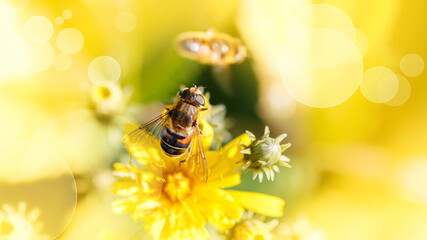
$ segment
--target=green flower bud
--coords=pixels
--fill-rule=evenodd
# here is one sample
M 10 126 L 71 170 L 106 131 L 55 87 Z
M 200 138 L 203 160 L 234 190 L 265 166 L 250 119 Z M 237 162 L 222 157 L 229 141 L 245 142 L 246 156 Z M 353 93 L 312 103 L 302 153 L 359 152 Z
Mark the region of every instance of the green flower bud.
M 258 139 L 256 137 L 252 132 L 246 131 L 252 141 L 250 145 L 248 146 L 241 144 L 245 149 L 240 152 L 244 154 L 244 158 L 240 161 L 244 163 L 243 164 L 242 169 L 246 172 L 250 170 L 254 171 L 253 180 L 259 175 L 259 181 L 262 182 L 263 176 L 264 171 L 268 180 L 274 180 L 274 172 L 279 172 L 279 166 L 291 167 L 289 164 L 290 159 L 281 154 L 288 148 L 292 145 L 290 143 L 284 144 L 280 144 L 283 139 L 288 135 L 286 134 L 282 134 L 276 138 L 272 138 L 269 136 L 270 132 L 268 127 L 266 125 L 264 135 Z

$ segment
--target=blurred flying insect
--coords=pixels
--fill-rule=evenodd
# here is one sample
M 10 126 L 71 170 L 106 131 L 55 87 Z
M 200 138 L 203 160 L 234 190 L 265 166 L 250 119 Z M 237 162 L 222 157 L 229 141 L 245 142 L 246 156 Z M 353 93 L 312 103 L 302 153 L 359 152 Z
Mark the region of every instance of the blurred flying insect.
M 180 163 L 187 161 L 190 167 L 199 179 L 207 183 L 208 173 L 207 163 L 201 138 L 202 133 L 199 127 L 199 118 L 202 111 L 208 110 L 208 103 L 206 98 L 202 92 L 202 88 L 195 86 L 190 88 L 186 88 L 180 91 L 177 95 L 177 99 L 174 104 L 165 107 L 164 113 L 158 116 L 124 136 L 123 140 L 126 145 L 131 146 L 144 145 L 144 141 L 148 139 L 160 139 L 160 145 L 164 153 L 169 156 L 179 158 L 186 154 L 185 159 L 180 161 Z
M 203 64 L 214 65 L 221 65 L 223 66 L 231 64 L 241 63 L 246 58 L 247 54 L 246 48 L 239 39 L 224 33 L 217 32 L 210 28 L 207 32 L 185 32 L 180 34 L 177 38 L 177 48 L 180 55 L 187 58 L 197 61 Z

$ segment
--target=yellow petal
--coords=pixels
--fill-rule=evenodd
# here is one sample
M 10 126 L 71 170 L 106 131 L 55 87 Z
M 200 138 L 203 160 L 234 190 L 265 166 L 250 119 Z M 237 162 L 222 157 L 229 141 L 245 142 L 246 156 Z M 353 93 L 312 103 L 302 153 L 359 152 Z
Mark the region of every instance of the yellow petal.
M 248 135 L 249 134 L 244 133 L 227 144 L 221 149 L 221 157 L 226 159 L 230 164 L 231 167 L 230 170 L 234 170 L 240 167 L 240 164 L 236 163 L 239 161 L 243 158 L 243 154 L 239 151 L 243 150 L 242 146 L 239 145 L 239 143 L 243 144 L 248 145 L 252 142 L 251 141 Z
M 133 198 L 123 199 L 119 199 L 112 202 L 112 210 L 116 213 L 120 214 L 134 210 L 138 200 L 139 199 L 135 197 Z
M 154 200 L 148 200 L 144 198 L 139 198 L 137 204 L 135 204 L 135 209 L 131 210 L 131 215 L 134 220 L 139 220 L 143 221 L 154 214 L 155 214 L 162 211 L 162 209 L 160 209 L 161 205 L 160 203 Z
M 144 230 L 145 228 L 147 232 L 150 232 L 155 240 L 159 240 L 163 230 L 163 228 L 165 224 L 166 219 L 164 218 L 154 219 L 156 218 L 150 218 L 149 221 L 148 219 L 144 225 Z
M 122 196 L 130 196 L 135 194 L 139 189 L 135 181 L 129 181 L 123 180 L 125 181 L 116 181 L 113 185 L 112 191 L 115 195 Z
M 214 135 L 213 129 L 210 124 L 206 121 L 202 119 L 199 119 L 199 123 L 200 129 L 201 130 L 203 134 L 202 139 L 203 148 L 206 149 L 210 149 L 210 147 L 212 143 Z
M 129 172 L 129 168 L 124 164 L 120 163 L 114 163 L 113 166 L 115 170 L 115 171 L 119 171 L 122 172 L 127 173 Z
M 220 153 L 219 151 L 207 151 L 206 153 L 205 151 L 207 162 L 208 168 L 210 169 L 214 168 L 214 167 L 217 163 L 219 159 Z
M 153 164 L 162 165 L 163 161 L 161 157 L 159 152 L 160 148 L 160 141 L 147 135 L 142 135 L 140 140 L 135 137 L 129 139 L 128 136 L 140 126 L 134 123 L 126 123 L 124 126 L 124 130 L 125 134 L 122 139 L 127 148 L 129 152 L 138 162 L 140 164 L 144 166 L 148 164 Z
M 231 228 L 241 217 L 244 211 L 239 202 L 235 201 L 231 196 L 224 191 L 220 190 L 211 189 L 207 189 L 200 192 L 200 200 L 198 206 L 203 214 L 206 218 L 210 224 L 222 231 Z
M 221 149 L 217 151 L 210 151 L 206 153 L 209 171 L 209 179 L 214 181 L 225 177 L 230 174 L 233 174 L 240 165 L 236 163 L 243 158 L 243 154 L 241 153 L 242 147 L 238 143 L 246 144 L 246 143 L 250 142 L 249 136 L 246 133 L 236 138 Z
M 223 177 L 229 172 L 230 167 L 230 163 L 227 159 L 223 158 L 220 152 L 221 151 L 209 151 L 206 153 L 207 163 L 208 161 L 209 175 L 209 180 L 214 181 Z
M 236 201 L 241 203 L 243 207 L 256 213 L 267 216 L 274 217 L 279 217 L 283 215 L 283 208 L 286 202 L 281 199 L 270 195 L 259 193 L 229 190 L 227 191 Z
M 158 141 L 154 141 L 156 142 L 152 142 L 139 146 L 127 146 L 127 148 L 130 154 L 136 159 L 139 164 L 143 166 L 147 166 L 149 164 L 154 164 L 158 166 L 164 166 L 164 160 L 160 152 L 160 142 Z
M 236 173 L 227 175 L 225 176 L 221 176 L 210 181 L 210 187 L 226 188 L 235 186 L 240 184 L 241 180 L 241 174 L 237 172 Z
M 127 135 L 139 127 L 141 125 L 134 123 L 132 123 L 128 122 L 130 123 L 125 123 L 124 126 L 124 132 L 125 136 Z
M 166 220 L 161 231 L 159 239 L 163 240 L 184 239 L 207 239 L 207 233 L 204 227 L 205 223 L 205 219 L 199 211 L 199 209 L 194 206 L 184 206 L 181 204 L 174 204 L 168 208 L 166 213 L 159 217 L 166 218 Z
M 199 210 L 199 209 L 192 204 L 185 204 L 181 207 L 184 208 L 181 215 L 181 222 L 184 223 L 185 227 L 191 226 L 196 228 L 198 229 L 204 226 L 206 221 L 203 215 Z
M 134 174 L 132 173 L 130 168 L 124 164 L 120 163 L 114 163 L 113 167 L 114 167 L 113 175 L 117 177 L 119 177 L 127 179 L 132 179 L 134 178 Z

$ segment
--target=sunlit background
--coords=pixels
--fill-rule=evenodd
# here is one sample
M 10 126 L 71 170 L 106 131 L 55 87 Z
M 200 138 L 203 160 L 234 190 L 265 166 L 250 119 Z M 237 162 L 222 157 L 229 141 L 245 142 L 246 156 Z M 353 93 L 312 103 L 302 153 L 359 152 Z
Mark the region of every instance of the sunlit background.
M 283 198 L 286 202 L 283 221 L 292 221 L 304 215 L 316 229 L 320 229 L 330 240 L 383 239 L 427 240 L 427 80 L 424 68 L 427 55 L 427 2 L 420 0 L 351 0 L 344 1 L 320 0 L 203 0 L 158 1 L 144 0 L 76 0 L 72 1 L 0 0 L 0 238 L 13 239 L 83 239 L 149 239 L 139 222 L 133 222 L 128 215 L 115 215 L 111 209 L 112 162 L 128 161 L 129 157 L 121 142 L 123 124 L 129 121 L 141 123 L 160 113 L 164 105 L 171 102 L 181 86 L 197 85 L 206 86 L 212 104 L 224 104 L 227 109 L 227 125 L 232 135 L 237 136 L 247 130 L 261 136 L 265 125 L 269 125 L 274 137 L 285 131 L 292 146 L 286 153 L 291 160 L 292 169 L 282 168 L 274 182 L 251 181 L 251 173 L 243 174 L 244 182 L 239 189 L 268 193 Z M 223 82 L 218 69 L 179 57 L 173 44 L 174 38 L 183 31 L 205 31 L 211 28 L 241 38 L 248 50 L 248 57 L 243 63 L 230 66 L 230 76 Z

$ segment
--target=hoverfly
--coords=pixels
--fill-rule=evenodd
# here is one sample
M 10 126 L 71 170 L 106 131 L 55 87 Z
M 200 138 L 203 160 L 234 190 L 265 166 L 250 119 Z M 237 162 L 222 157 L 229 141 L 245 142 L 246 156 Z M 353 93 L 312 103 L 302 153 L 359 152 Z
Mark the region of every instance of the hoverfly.
M 207 32 L 185 32 L 180 34 L 176 39 L 178 52 L 184 57 L 197 61 L 203 64 L 214 65 L 228 65 L 242 62 L 247 57 L 247 52 L 245 47 L 240 40 L 224 33 L 217 32 L 210 28 Z
M 179 163 L 189 160 L 188 163 L 193 172 L 202 180 L 207 182 L 208 174 L 208 170 L 206 158 L 204 152 L 201 138 L 202 133 L 199 127 L 199 117 L 201 112 L 208 110 L 208 103 L 206 98 L 201 91 L 201 87 L 194 86 L 181 90 L 177 95 L 177 100 L 171 106 L 166 106 L 164 112 L 150 121 L 124 136 L 123 140 L 125 144 L 134 145 L 142 145 L 147 136 L 159 139 L 161 148 L 164 153 L 169 156 L 179 158 L 186 154 L 186 158 Z

